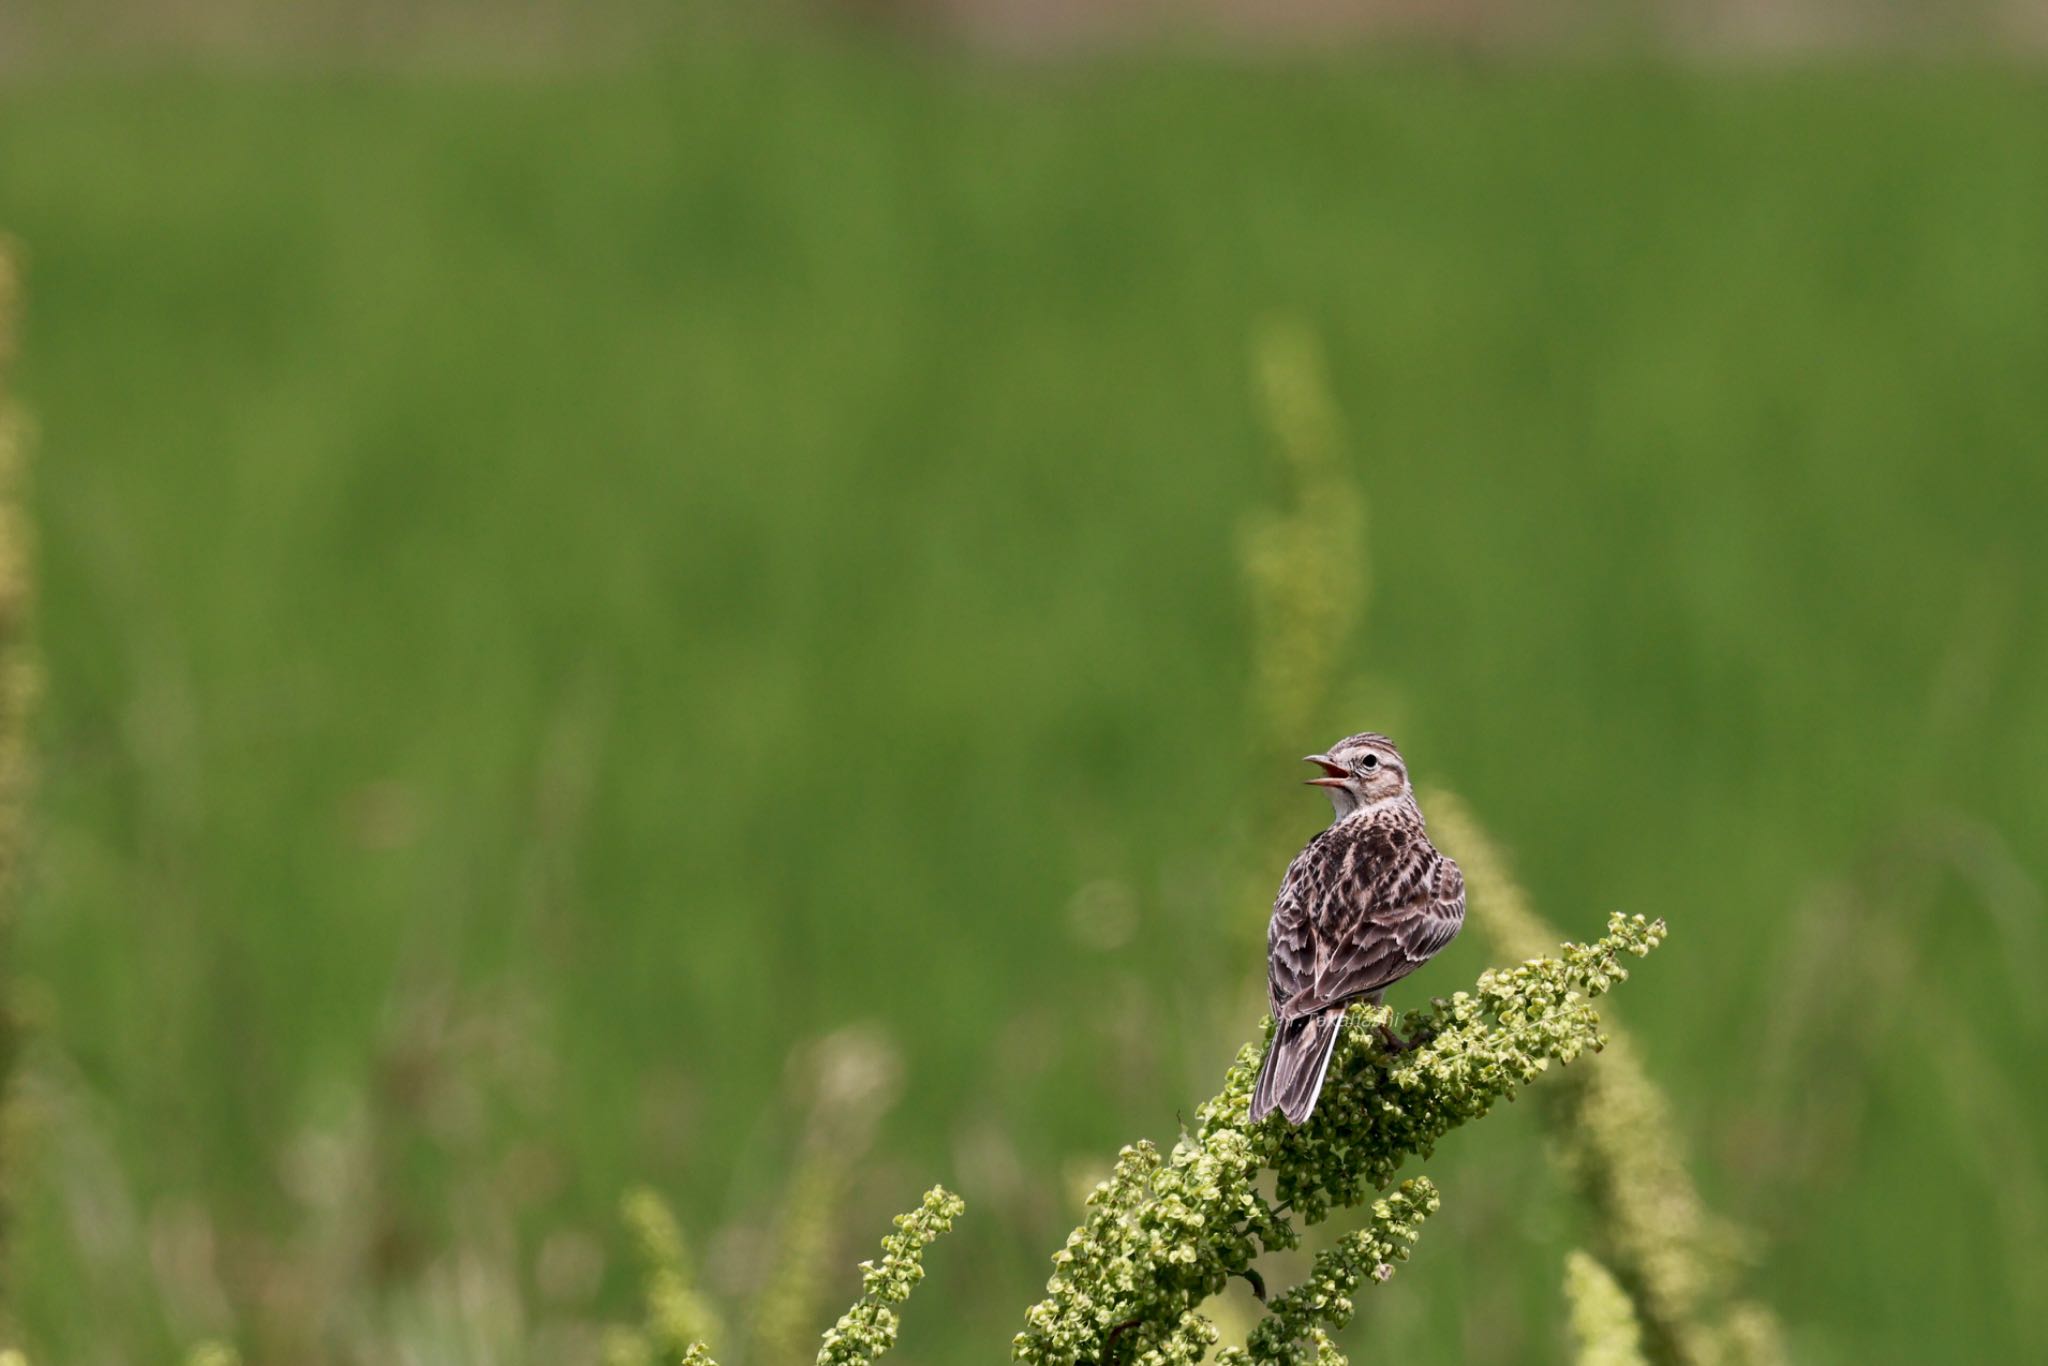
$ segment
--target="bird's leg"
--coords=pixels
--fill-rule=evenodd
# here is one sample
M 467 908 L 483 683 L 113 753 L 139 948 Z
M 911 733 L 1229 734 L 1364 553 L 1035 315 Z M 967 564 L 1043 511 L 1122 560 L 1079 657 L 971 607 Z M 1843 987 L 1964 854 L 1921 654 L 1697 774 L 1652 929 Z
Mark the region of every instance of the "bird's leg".
M 1434 1038 L 1436 1031 L 1426 1026 L 1422 1027 L 1414 1035 L 1404 1038 L 1392 1030 L 1391 1025 L 1394 1015 L 1391 1008 L 1385 1008 L 1385 1013 L 1376 1025 L 1376 1030 L 1385 1049 L 1392 1056 L 1398 1056 L 1426 1044 Z M 1382 1008 L 1382 998 L 1378 993 L 1366 1000 L 1376 1008 Z
M 1396 1056 L 1421 1047 L 1432 1041 L 1436 1035 L 1435 1029 L 1427 1025 L 1421 1026 L 1412 1034 L 1405 1038 L 1395 1033 L 1384 1020 L 1377 1027 L 1381 1040 L 1389 1053 Z
M 1378 1027 L 1380 1035 L 1389 1052 L 1398 1055 L 1424 1046 L 1434 1039 L 1436 1031 L 1428 1026 L 1422 1027 L 1404 1039 L 1384 1024 Z
M 1383 1006 L 1383 993 L 1376 992 L 1363 998 L 1365 1004 L 1372 1008 L 1377 1014 L 1374 1027 L 1385 1051 L 1391 1056 L 1396 1056 L 1408 1050 L 1409 1044 L 1392 1031 L 1390 1025 L 1393 1015 L 1391 1009 Z
M 1098 1359 L 1101 1366 L 1112 1366 L 1116 1346 L 1119 1339 L 1126 1333 L 1140 1326 L 1143 1322 L 1142 1318 L 1132 1317 L 1124 1320 L 1112 1326 L 1103 1341 L 1102 1356 Z

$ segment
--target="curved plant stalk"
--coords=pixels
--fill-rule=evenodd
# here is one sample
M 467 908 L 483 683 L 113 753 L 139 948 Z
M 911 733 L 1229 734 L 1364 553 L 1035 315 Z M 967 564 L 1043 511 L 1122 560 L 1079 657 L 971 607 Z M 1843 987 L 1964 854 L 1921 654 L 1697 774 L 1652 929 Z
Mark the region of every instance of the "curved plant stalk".
M 1771 1366 L 1786 1359 L 1776 1318 L 1764 1305 L 1736 1297 L 1745 1238 L 1706 1206 L 1687 1170 L 1684 1149 L 1665 1098 L 1649 1076 L 1628 1036 L 1610 1023 L 1610 1041 L 1601 1058 L 1545 1092 L 1556 1163 L 1589 1208 L 1598 1263 L 1630 1297 L 1647 1361 L 1675 1366 Z M 1504 855 L 1466 805 L 1448 791 L 1425 794 L 1434 827 L 1446 848 L 1455 850 L 1471 891 L 1471 919 L 1501 951 L 1514 956 L 1539 952 L 1554 935 L 1507 869 Z
M 1564 1292 L 1570 1311 L 1570 1325 L 1577 1366 L 1648 1366 L 1643 1353 L 1641 1328 L 1629 1296 L 1606 1268 L 1585 1251 L 1575 1249 L 1566 1258 Z

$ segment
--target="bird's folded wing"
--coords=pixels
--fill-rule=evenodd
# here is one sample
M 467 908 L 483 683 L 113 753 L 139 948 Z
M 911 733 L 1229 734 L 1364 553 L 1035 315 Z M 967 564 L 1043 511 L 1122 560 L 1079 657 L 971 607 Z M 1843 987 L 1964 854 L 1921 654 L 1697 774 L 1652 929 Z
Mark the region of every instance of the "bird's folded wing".
M 1276 1019 L 1285 1018 L 1282 1008 L 1314 983 L 1317 960 L 1316 938 L 1304 905 L 1284 890 L 1277 903 L 1269 928 L 1269 997 L 1272 1012 Z
M 1462 924 L 1464 884 L 1455 864 L 1431 852 L 1426 856 L 1434 866 L 1424 869 L 1395 865 L 1357 891 L 1362 894 L 1331 905 L 1327 917 L 1311 917 L 1315 922 L 1315 961 L 1311 1001 L 1319 1008 L 1378 992 L 1410 973 L 1448 944 Z M 1408 892 L 1403 900 L 1393 903 L 1384 892 Z

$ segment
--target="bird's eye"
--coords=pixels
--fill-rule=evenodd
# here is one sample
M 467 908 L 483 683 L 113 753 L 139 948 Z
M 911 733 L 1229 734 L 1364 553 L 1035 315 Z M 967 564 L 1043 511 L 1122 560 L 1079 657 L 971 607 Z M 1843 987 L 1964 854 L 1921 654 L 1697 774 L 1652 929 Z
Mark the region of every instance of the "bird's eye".
M 1363 761 L 1363 767 L 1368 770 L 1375 769 L 1379 762 L 1376 755 L 1368 754 Z

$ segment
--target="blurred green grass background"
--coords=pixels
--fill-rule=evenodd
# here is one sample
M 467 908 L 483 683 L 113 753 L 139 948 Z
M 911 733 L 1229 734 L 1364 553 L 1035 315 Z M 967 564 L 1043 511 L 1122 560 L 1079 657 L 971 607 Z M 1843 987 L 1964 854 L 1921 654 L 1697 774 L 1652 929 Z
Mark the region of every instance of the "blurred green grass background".
M 864 1022 L 900 1057 L 900 1097 L 856 1165 L 825 1311 L 853 1293 L 852 1257 L 931 1179 L 955 1184 L 971 1208 L 906 1321 L 905 1363 L 999 1359 L 1075 1210 L 1072 1182 L 1140 1133 L 1168 1139 L 1258 1020 L 1260 899 L 1293 850 L 1259 841 L 1289 799 L 1304 838 L 1321 816 L 1293 761 L 1347 729 L 1395 731 L 1425 782 L 1453 784 L 1505 842 L 1546 914 L 1579 935 L 1616 908 L 1668 917 L 1675 937 L 1618 1002 L 1687 1125 L 1709 1199 L 1760 1234 L 1754 1286 L 1784 1314 L 1799 1361 L 2020 1360 L 2048 1352 L 2041 831 L 2048 826 L 2048 542 L 2048 88 L 2023 71 L 1542 69 L 1386 56 L 1248 66 L 1128 58 L 1033 70 L 812 45 L 721 49 L 640 75 L 50 78 L 0 89 L 0 223 L 24 248 L 30 301 L 18 389 L 36 417 L 46 682 L 36 860 L 15 954 L 33 1027 L 10 1283 L 24 1339 L 50 1362 L 161 1360 L 202 1334 L 237 1337 L 256 1361 L 587 1360 L 592 1325 L 631 1301 L 613 1216 L 620 1190 L 646 1179 L 674 1199 L 715 1292 L 756 1284 L 806 1120 L 797 1057 L 829 1031 Z M 1369 512 L 1373 600 L 1327 732 L 1255 749 L 1240 536 L 1283 492 L 1249 372 L 1248 339 L 1278 316 L 1320 337 Z M 1447 1199 L 1410 1272 L 1374 1294 L 1350 1340 L 1415 1362 L 1555 1360 L 1571 1221 L 1530 1124 L 1512 1116 L 1458 1135 L 1429 1167 Z M 1462 986 L 1488 957 L 1470 935 L 1407 991 Z

